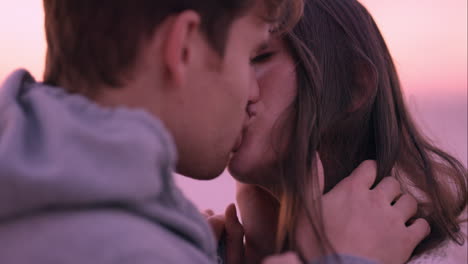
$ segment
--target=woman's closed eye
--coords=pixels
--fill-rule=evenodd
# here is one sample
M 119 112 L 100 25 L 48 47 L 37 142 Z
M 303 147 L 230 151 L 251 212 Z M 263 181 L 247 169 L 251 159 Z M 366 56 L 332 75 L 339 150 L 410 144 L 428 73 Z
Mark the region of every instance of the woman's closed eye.
M 273 52 L 266 52 L 258 55 L 251 59 L 251 63 L 252 65 L 259 64 L 266 62 L 276 53 Z

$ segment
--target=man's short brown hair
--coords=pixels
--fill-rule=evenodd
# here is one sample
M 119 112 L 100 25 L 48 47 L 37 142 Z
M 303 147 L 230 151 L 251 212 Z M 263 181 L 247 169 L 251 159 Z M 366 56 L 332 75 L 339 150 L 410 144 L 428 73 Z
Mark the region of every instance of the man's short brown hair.
M 87 85 L 104 84 L 114 88 L 121 85 L 130 68 L 134 66 L 142 41 L 148 38 L 166 17 L 187 10 L 193 10 L 199 13 L 201 17 L 201 28 L 210 44 L 222 57 L 230 26 L 235 19 L 243 14 L 259 1 L 263 1 L 266 12 L 265 19 L 282 23 L 289 23 L 297 20 L 302 6 L 302 0 L 170 0 L 166 1 L 158 0 L 44 0 L 45 22 L 45 29 L 48 46 L 46 68 L 44 79 L 46 83 L 57 85 L 59 81 L 64 80 L 68 83 L 79 83 Z M 73 92 L 91 92 L 89 91 L 69 91 Z

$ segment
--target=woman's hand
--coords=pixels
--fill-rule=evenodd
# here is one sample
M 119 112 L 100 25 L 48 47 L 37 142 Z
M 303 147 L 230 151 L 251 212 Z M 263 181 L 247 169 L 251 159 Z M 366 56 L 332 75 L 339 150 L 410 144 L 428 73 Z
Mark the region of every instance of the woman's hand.
M 272 196 L 269 192 L 257 186 L 237 183 L 237 194 L 236 196 L 243 225 L 245 234 L 245 249 L 246 263 L 261 263 L 261 260 L 267 256 L 275 253 L 275 246 L 279 207 L 279 203 L 276 198 Z
M 202 212 L 201 213 L 205 218 L 211 227 L 216 241 L 220 240 L 225 228 L 225 216 L 223 215 L 215 215 L 215 213 L 211 210 L 209 209 Z
M 207 210 L 202 213 L 205 217 L 212 228 L 216 240 L 219 244 L 221 239 L 224 239 L 223 243 L 225 246 L 224 250 L 225 256 L 220 256 L 225 258 L 225 264 L 245 264 L 244 249 L 244 241 L 243 243 L 244 233 L 243 228 L 237 216 L 236 208 L 234 204 L 230 204 L 227 208 L 224 215 L 215 215 L 212 210 Z
M 385 264 L 402 263 L 406 262 L 415 248 L 429 233 L 430 229 L 426 220 L 418 219 L 412 223 L 407 222 L 416 214 L 417 204 L 415 199 L 409 195 L 404 195 L 401 190 L 399 182 L 391 177 L 387 177 L 374 188 L 370 189 L 374 184 L 377 171 L 376 163 L 372 161 L 366 161 L 357 168 L 350 176 L 346 178 L 322 198 L 324 229 L 330 241 L 337 253 L 352 255 L 369 259 Z M 297 232 L 298 242 L 307 259 L 314 259 L 320 255 L 316 250 L 317 241 L 314 236 L 310 226 L 303 216 L 302 221 L 298 226 Z

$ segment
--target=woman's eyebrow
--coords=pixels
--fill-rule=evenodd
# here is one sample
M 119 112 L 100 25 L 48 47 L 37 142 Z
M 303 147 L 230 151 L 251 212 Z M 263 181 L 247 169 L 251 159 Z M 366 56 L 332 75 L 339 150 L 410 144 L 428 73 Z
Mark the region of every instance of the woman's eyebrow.
M 255 53 L 260 53 L 266 50 L 269 46 L 269 39 L 267 40 L 265 40 L 260 43 L 255 50 Z

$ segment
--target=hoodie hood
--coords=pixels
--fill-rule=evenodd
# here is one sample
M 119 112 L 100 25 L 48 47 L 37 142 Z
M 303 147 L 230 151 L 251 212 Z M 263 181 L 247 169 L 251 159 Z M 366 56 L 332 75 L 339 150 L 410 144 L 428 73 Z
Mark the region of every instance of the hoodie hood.
M 36 82 L 30 74 L 24 70 L 18 70 L 11 75 L 0 89 L 0 222 L 51 208 L 57 209 L 115 204 L 131 207 L 155 221 L 181 233 L 205 251 L 212 253 L 215 247 L 209 227 L 193 205 L 186 199 L 175 185 L 172 174 L 176 161 L 176 149 L 171 137 L 161 122 L 145 111 L 123 108 L 107 108 L 99 106 L 82 96 L 67 94 L 63 89 Z

